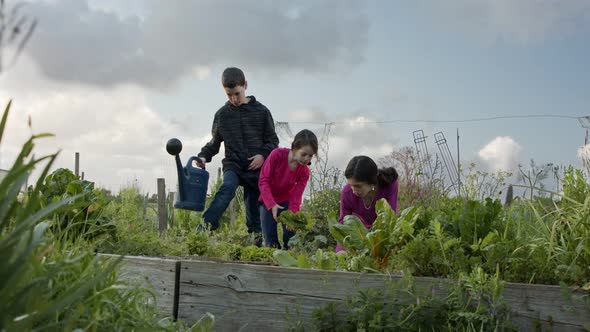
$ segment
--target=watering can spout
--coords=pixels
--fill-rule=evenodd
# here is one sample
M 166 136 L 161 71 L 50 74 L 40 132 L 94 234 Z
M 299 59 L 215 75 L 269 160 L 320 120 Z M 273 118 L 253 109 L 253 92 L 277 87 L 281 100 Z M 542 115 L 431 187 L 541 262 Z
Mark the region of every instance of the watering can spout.
M 183 168 L 179 155 L 182 149 L 182 143 L 177 138 L 171 138 L 166 145 L 166 149 L 168 153 L 175 156 L 178 180 L 178 192 L 176 201 L 174 205 L 175 208 L 197 211 L 202 211 L 204 208 L 208 184 L 209 174 L 206 170 L 193 166 L 193 161 L 197 160 L 196 156 L 191 157 Z
M 184 186 L 186 175 L 183 168 L 179 155 L 175 155 L 175 160 L 177 169 L 178 183 L 178 194 L 179 200 L 183 201 L 185 200 L 184 193 Z

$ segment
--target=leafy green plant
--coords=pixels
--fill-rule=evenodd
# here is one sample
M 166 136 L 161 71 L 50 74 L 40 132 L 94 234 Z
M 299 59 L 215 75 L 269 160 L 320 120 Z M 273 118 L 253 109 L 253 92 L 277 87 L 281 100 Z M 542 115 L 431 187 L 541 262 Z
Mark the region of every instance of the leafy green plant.
M 210 245 L 207 249 L 206 254 L 209 257 L 213 257 L 228 261 L 265 262 L 273 262 L 273 254 L 276 249 L 274 248 L 252 246 L 244 246 L 228 242 L 214 242 L 210 241 Z
M 290 267 L 309 268 L 327 270 L 351 270 L 351 261 L 352 257 L 330 251 L 325 251 L 318 249 L 313 255 L 309 256 L 301 254 L 294 257 L 289 251 L 279 250 L 274 251 L 273 254 L 274 261 L 278 264 L 285 267 Z M 363 270 L 362 268 L 358 268 L 357 271 Z
M 311 254 L 319 249 L 326 249 L 328 244 L 328 238 L 323 235 L 313 235 L 307 232 L 303 231 L 298 231 L 289 241 L 289 248 L 291 251 L 303 254 Z
M 150 211 L 146 205 L 146 216 L 143 215 L 144 202 L 145 198 L 140 194 L 140 190 L 137 185 L 131 185 L 121 189 L 118 194 L 110 203 L 106 208 L 106 213 L 114 219 L 116 223 L 124 222 L 123 221 L 134 224 L 142 224 L 146 222 L 144 219 Z
M 466 199 L 471 200 L 479 200 L 483 201 L 487 198 L 491 198 L 493 199 L 500 198 L 506 185 L 506 180 L 512 176 L 512 173 L 499 170 L 494 173 L 482 171 L 478 169 L 475 163 L 470 163 L 462 177 L 463 179 L 461 183 L 461 196 Z
M 47 174 L 57 154 L 50 155 L 37 159 L 29 158 L 33 150 L 35 140 L 42 137 L 51 136 L 46 134 L 32 136 L 23 146 L 13 165 L 0 183 L 0 228 L 2 233 L 0 240 L 0 294 L 3 300 L 0 304 L 0 322 L 3 327 L 12 327 L 20 330 L 38 325 L 73 302 L 77 297 L 70 294 L 63 294 L 52 301 L 39 302 L 34 300 L 44 285 L 44 280 L 35 279 L 23 281 L 22 276 L 28 276 L 33 275 L 37 258 L 35 254 L 43 240 L 43 236 L 49 225 L 47 218 L 58 209 L 70 203 L 74 198 L 53 203 L 41 209 L 39 187 L 42 180 Z M 40 179 L 23 201 L 19 202 L 18 195 L 29 175 L 36 167 L 44 161 L 48 162 L 42 172 Z M 2 138 L 11 105 L 10 101 L 4 111 L 0 127 L 0 143 Z M 82 289 L 89 289 L 96 283 L 95 279 L 86 281 Z
M 286 210 L 279 214 L 278 218 L 278 222 L 283 224 L 289 228 L 296 231 L 303 230 L 308 230 L 310 226 L 310 222 L 308 216 L 301 212 L 294 213 L 290 210 Z
M 109 202 L 104 196 L 103 191 L 95 189 L 93 182 L 78 179 L 69 169 L 60 168 L 45 177 L 44 183 L 38 189 L 41 194 L 41 204 L 44 206 L 61 200 L 68 197 L 79 195 L 80 196 L 53 214 L 53 222 L 50 229 L 55 233 L 59 233 L 63 237 L 75 238 L 82 236 L 87 239 L 95 239 L 107 236 L 116 237 L 116 228 L 111 219 L 104 214 L 105 208 Z
M 263 247 L 252 246 L 243 247 L 241 252 L 240 261 L 248 261 L 271 262 L 273 257 L 273 252 L 277 249 L 273 248 Z
M 367 241 L 367 235 L 369 231 L 360 220 L 358 217 L 351 215 L 344 217 L 342 224 L 339 224 L 336 220 L 335 216 L 331 216 L 330 223 L 330 231 L 333 236 L 343 247 L 348 252 L 356 254 L 363 254 L 369 251 L 366 245 Z
M 579 284 L 583 284 L 590 281 L 590 196 L 587 196 L 583 203 L 578 203 L 564 196 L 564 199 L 568 199 L 573 206 L 557 210 L 555 214 L 546 243 L 548 252 L 548 260 L 555 262 L 556 267 L 555 273 L 562 280 Z
M 418 208 L 411 207 L 404 210 L 397 217 L 385 199 L 381 199 L 376 203 L 377 217 L 370 229 L 366 229 L 362 222 L 355 216 L 345 216 L 342 224 L 337 223 L 333 216 L 330 226 L 331 233 L 334 237 L 343 247 L 348 252 L 354 255 L 367 255 L 372 258 L 377 269 L 381 270 L 388 265 L 388 261 L 391 255 L 396 253 L 413 237 L 414 231 L 414 226 L 419 217 L 420 213 Z
M 446 302 L 450 304 L 452 309 L 448 315 L 448 324 L 457 330 L 480 331 L 497 331 L 516 330 L 515 324 L 510 321 L 510 310 L 505 303 L 502 295 L 504 283 L 499 279 L 499 273 L 492 275 L 488 275 L 479 267 L 475 267 L 471 273 L 467 274 L 460 274 L 458 282 L 452 290 Z
M 484 202 L 468 200 L 463 203 L 456 212 L 450 215 L 453 221 L 447 222 L 451 228 L 449 229 L 454 236 L 460 238 L 465 244 L 477 244 L 479 240 L 484 238 L 494 227 L 501 215 L 502 209 L 502 205 L 500 201 L 486 198 Z
M 143 225 L 138 225 L 120 221 L 117 225 L 117 236 L 114 240 L 108 239 L 97 244 L 96 249 L 102 253 L 118 254 L 122 255 L 163 256 L 183 256 L 188 254 L 188 249 L 182 241 L 183 239 L 167 232 L 160 236 L 158 231 Z
M 195 255 L 202 256 L 206 254 L 208 250 L 209 246 L 209 238 L 206 232 L 193 232 L 187 237 L 186 244 L 188 248 L 188 253 L 191 255 Z
M 325 249 L 330 247 L 334 248 L 336 245 L 334 238 L 330 235 L 329 226 L 329 221 L 328 216 L 339 213 L 341 188 L 339 186 L 315 192 L 313 196 L 304 200 L 301 211 L 311 218 L 311 229 L 300 231 L 295 236 L 302 241 L 300 246 L 289 244 L 290 248 L 304 252 L 310 255 L 314 253 L 319 248 Z
M 562 201 L 562 208 L 566 209 L 573 205 L 576 205 L 572 201 L 576 202 L 580 204 L 585 202 L 585 201 L 590 195 L 590 187 L 584 174 L 582 170 L 578 169 L 574 169 L 571 165 L 564 170 L 563 179 L 563 196 L 569 198 Z
M 397 331 L 444 330 L 445 307 L 443 299 L 429 295 L 430 289 L 419 290 L 415 287 L 414 282 L 410 275 L 406 275 L 401 280 L 390 282 L 387 287 L 380 289 L 359 289 L 357 295 L 348 297 L 344 302 L 330 303 L 314 310 L 313 315 L 315 329 L 322 331 Z
M 448 277 L 462 270 L 466 265 L 467 257 L 465 257 L 457 239 L 453 238 L 448 240 L 430 236 L 424 229 L 413 239 L 401 249 L 400 253 L 393 259 L 398 268 L 410 271 L 414 275 L 419 276 Z

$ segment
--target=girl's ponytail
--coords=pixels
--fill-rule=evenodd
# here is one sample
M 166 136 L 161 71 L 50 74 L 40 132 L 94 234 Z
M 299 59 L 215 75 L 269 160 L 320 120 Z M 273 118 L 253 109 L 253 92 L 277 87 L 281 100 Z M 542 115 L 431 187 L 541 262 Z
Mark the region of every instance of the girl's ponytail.
M 378 177 L 378 186 L 379 188 L 383 188 L 388 186 L 395 182 L 398 178 L 399 177 L 397 171 L 392 167 L 386 167 L 388 168 L 383 168 L 378 170 L 377 179 Z

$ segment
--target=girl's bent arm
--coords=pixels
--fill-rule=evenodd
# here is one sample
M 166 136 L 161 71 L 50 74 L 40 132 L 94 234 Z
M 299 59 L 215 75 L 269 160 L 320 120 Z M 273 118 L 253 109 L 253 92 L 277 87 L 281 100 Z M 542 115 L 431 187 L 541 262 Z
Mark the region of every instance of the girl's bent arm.
M 271 185 L 272 179 L 275 159 L 274 157 L 277 153 L 271 153 L 265 161 L 262 167 L 259 178 L 259 188 L 262 200 L 267 210 L 273 209 L 271 208 L 277 204 L 272 194 Z
M 310 175 L 309 171 L 307 168 L 296 181 L 295 187 L 293 189 L 291 193 L 290 201 L 289 205 L 289 209 L 294 213 L 298 212 L 300 208 L 303 194 L 306 186 L 308 182 Z

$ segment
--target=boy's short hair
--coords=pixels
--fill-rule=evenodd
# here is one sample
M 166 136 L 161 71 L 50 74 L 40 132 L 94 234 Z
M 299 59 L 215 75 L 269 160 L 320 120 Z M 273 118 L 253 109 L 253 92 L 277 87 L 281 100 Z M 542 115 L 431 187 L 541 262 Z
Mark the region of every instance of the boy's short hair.
M 228 88 L 232 89 L 238 86 L 245 86 L 246 82 L 244 73 L 241 69 L 234 67 L 228 67 L 223 71 L 222 78 L 222 84 L 224 88 Z

